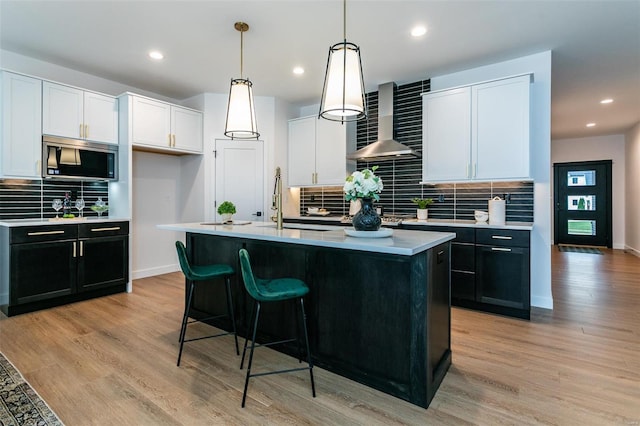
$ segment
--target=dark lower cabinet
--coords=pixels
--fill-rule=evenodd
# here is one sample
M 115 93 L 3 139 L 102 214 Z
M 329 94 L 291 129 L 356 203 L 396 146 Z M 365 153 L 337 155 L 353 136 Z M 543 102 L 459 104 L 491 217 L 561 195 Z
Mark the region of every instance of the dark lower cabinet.
M 78 279 L 78 291 L 83 292 L 128 282 L 128 227 L 118 224 L 105 223 L 100 225 L 80 225 L 79 236 Z
M 530 319 L 530 231 L 492 228 L 457 227 L 425 225 L 403 225 L 404 230 L 454 232 L 456 236 L 451 245 L 451 305 L 457 306 L 526 319 Z
M 117 292 L 124 291 L 128 280 L 128 222 L 108 222 L 106 223 L 52 225 L 21 227 L 0 227 L 0 245 L 3 249 L 0 258 L 0 310 L 9 316 Z
M 12 262 L 10 268 L 12 292 L 10 292 L 11 298 L 10 304 L 14 305 L 34 302 L 71 294 L 74 290 L 76 285 L 76 274 L 69 272 L 75 269 L 76 261 L 73 253 L 75 241 L 64 240 L 38 243 L 18 244 L 12 246 L 10 252 Z
M 529 271 L 529 249 L 523 248 L 509 248 L 478 245 L 476 249 L 477 270 L 476 277 L 476 300 L 482 303 L 486 303 L 519 309 L 526 309 L 529 303 L 528 286 L 523 284 L 528 283 Z

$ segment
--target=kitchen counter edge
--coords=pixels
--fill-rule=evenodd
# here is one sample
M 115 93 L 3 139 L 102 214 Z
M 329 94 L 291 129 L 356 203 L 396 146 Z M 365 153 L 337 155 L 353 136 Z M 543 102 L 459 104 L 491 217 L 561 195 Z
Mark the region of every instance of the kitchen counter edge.
M 49 221 L 50 220 L 34 219 L 13 219 L 0 221 L 0 226 L 7 227 L 39 226 L 53 226 L 58 225 L 81 224 L 107 223 L 112 222 L 132 221 L 130 218 L 92 218 L 84 220 L 74 219 L 64 219 Z

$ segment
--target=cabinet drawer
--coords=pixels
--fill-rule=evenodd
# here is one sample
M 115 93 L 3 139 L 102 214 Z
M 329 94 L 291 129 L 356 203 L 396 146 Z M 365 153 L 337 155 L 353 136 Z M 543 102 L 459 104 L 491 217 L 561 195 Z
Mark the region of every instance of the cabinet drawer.
M 479 244 L 493 246 L 498 246 L 521 247 L 528 248 L 530 245 L 530 232 L 522 230 L 490 229 L 476 229 L 476 243 Z
M 56 240 L 77 239 L 78 228 L 76 224 L 71 225 L 49 225 L 39 226 L 19 227 L 11 228 L 10 233 L 10 244 L 15 244 L 52 241 Z
M 120 222 L 113 222 L 91 223 L 81 224 L 79 227 L 79 238 L 90 238 L 123 235 L 129 235 L 129 222 L 125 221 Z

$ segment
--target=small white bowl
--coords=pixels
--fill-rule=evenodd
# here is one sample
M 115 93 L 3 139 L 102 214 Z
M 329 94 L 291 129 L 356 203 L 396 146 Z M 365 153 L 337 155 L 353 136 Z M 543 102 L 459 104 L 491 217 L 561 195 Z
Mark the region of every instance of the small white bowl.
M 489 216 L 488 212 L 480 211 L 476 211 L 478 210 L 474 211 L 474 216 L 477 222 L 485 222 L 488 220 Z
M 314 208 L 310 207 L 308 209 L 308 213 L 317 213 L 319 212 L 319 208 L 315 207 Z

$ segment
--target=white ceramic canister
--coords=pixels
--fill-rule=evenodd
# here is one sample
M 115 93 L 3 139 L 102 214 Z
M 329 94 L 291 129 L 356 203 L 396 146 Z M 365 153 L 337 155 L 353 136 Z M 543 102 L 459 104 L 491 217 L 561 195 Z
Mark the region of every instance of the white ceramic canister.
M 506 201 L 497 196 L 488 201 L 489 219 L 489 224 L 494 225 L 504 225 L 506 216 Z

